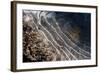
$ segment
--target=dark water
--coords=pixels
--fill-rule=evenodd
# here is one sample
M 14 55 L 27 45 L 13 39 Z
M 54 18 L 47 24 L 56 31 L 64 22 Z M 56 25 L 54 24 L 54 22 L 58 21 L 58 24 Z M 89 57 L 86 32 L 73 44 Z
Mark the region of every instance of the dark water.
M 69 29 L 73 29 L 77 27 L 80 29 L 80 31 L 79 29 L 80 33 L 80 40 L 79 38 L 80 43 L 79 43 L 82 47 L 81 43 L 82 44 L 86 45 L 90 47 L 91 45 L 91 14 L 89 13 L 79 13 L 65 12 L 55 12 L 56 16 L 57 21 L 58 19 L 59 25 L 63 31 L 66 31 L 66 28 L 68 28 L 70 32 L 71 30 Z M 87 51 L 90 51 L 90 48 L 88 48 L 89 50 Z M 65 24 L 68 23 L 70 24 Z M 71 27 L 68 27 L 69 26 Z

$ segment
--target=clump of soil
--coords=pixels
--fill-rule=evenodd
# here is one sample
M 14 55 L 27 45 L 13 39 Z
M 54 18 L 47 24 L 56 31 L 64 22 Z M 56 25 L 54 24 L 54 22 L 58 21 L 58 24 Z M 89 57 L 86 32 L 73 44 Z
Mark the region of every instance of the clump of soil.
M 55 53 L 53 49 L 52 51 L 52 46 L 51 48 L 47 40 L 43 38 L 43 36 L 37 31 L 33 30 L 31 26 L 25 24 L 24 26 L 23 24 L 23 62 L 35 62 L 46 61 L 50 61 L 54 60 L 55 55 L 53 54 Z

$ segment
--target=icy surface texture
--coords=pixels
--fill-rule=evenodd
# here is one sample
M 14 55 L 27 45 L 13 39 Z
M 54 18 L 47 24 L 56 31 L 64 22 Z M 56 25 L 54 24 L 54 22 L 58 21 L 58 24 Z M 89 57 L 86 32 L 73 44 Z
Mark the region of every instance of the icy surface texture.
M 91 41 L 91 34 L 90 30 L 91 24 L 90 17 L 91 17 L 89 13 L 83 13 L 59 12 L 45 11 L 23 10 L 23 62 L 33 62 L 50 61 L 56 61 L 73 60 L 78 60 L 91 59 Z

